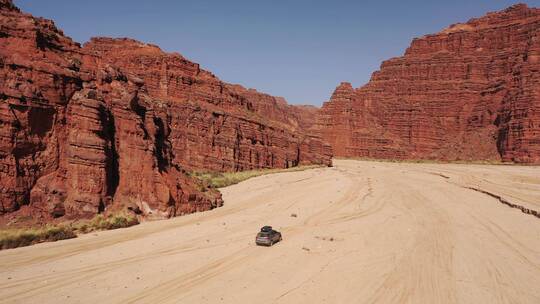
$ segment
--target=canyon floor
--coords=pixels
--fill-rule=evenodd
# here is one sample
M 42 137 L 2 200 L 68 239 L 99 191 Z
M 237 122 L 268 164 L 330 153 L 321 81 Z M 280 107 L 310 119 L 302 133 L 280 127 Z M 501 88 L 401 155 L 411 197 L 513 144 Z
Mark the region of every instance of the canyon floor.
M 149 222 L 131 228 L 84 235 L 75 239 L 0 252 L 0 302 L 5 303 L 540 303 L 540 218 L 502 204 L 498 198 L 468 188 L 475 188 L 501 196 L 512 203 L 536 210 L 540 210 L 540 167 L 387 163 L 345 160 L 334 160 L 334 167 L 262 176 L 222 189 L 225 205 L 221 208 L 164 221 Z M 284 241 L 271 247 L 254 246 L 254 235 L 262 225 L 272 225 L 283 233 Z

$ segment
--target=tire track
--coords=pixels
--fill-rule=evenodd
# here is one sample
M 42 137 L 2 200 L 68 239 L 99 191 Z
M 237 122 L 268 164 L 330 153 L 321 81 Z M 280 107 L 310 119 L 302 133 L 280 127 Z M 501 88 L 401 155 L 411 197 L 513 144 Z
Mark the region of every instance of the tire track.
M 365 303 L 406 303 L 410 302 L 441 303 L 458 303 L 455 294 L 455 283 L 452 270 L 453 261 L 452 252 L 452 233 L 450 229 L 450 217 L 431 203 L 430 199 L 420 193 L 411 185 L 395 180 L 391 180 L 391 184 L 385 188 L 392 189 L 395 198 L 391 203 L 409 215 L 417 228 L 414 241 L 403 256 L 396 263 L 392 270 L 384 276 L 383 281 Z M 418 295 L 431 295 L 419 301 Z

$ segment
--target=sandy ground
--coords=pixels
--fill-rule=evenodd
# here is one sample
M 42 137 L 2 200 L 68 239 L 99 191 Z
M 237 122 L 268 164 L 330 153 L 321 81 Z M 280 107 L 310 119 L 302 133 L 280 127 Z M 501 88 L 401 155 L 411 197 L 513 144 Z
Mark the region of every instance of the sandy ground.
M 146 223 L 132 228 L 86 235 L 76 239 L 0 252 L 0 303 L 540 303 L 540 219 L 504 205 L 491 196 L 465 188 L 475 186 L 531 208 L 540 209 L 540 168 L 520 166 L 481 166 L 383 163 L 335 160 L 335 167 L 263 176 L 223 189 L 225 206 L 215 210 L 164 221 Z M 271 248 L 254 246 L 255 235 L 261 225 L 272 225 L 283 233 L 284 240 Z

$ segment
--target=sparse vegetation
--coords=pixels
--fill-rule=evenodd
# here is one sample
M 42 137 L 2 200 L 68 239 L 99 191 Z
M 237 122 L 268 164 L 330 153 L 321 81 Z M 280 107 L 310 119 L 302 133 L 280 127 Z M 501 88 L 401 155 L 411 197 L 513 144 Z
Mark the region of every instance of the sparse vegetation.
M 89 220 L 84 220 L 68 224 L 49 225 L 41 227 L 27 228 L 17 228 L 0 230 L 0 250 L 27 246 L 39 243 L 56 241 L 65 239 L 76 238 L 78 234 L 88 233 L 93 231 L 108 230 L 129 227 L 139 223 L 135 216 L 123 214 L 114 214 L 106 216 L 100 214 Z
M 139 223 L 136 217 L 131 215 L 121 214 L 115 214 L 107 216 L 100 215 L 95 216 L 92 220 L 81 221 L 73 224 L 71 226 L 76 232 L 81 233 L 86 233 L 94 231 L 107 230 L 130 227 Z
M 75 238 L 76 235 L 72 228 L 68 226 L 44 226 L 46 227 L 22 229 L 9 229 L 0 231 L 0 249 L 6 249 L 27 246 L 38 243 L 44 242 L 55 241 L 64 239 Z
M 108 230 L 129 227 L 140 223 L 134 215 L 120 213 L 106 216 L 101 214 L 89 220 L 82 220 L 69 223 L 28 228 L 0 229 L 0 250 L 5 249 L 27 246 L 43 242 L 57 241 L 64 239 L 76 238 L 78 234 L 82 234 L 95 231 Z M 235 172 L 193 172 L 189 174 L 199 179 L 204 184 L 211 188 L 219 188 L 235 184 L 253 177 L 274 173 L 302 171 L 304 170 L 323 167 L 319 165 L 312 165 L 308 166 L 301 166 L 284 169 L 266 169 Z M 201 189 L 208 190 L 202 184 Z
M 323 167 L 319 165 L 310 165 L 308 166 L 301 166 L 284 169 L 266 169 L 232 172 L 193 172 L 192 175 L 200 180 L 211 188 L 220 188 L 239 183 L 250 178 L 268 174 L 286 172 L 305 171 L 303 170 L 318 168 Z

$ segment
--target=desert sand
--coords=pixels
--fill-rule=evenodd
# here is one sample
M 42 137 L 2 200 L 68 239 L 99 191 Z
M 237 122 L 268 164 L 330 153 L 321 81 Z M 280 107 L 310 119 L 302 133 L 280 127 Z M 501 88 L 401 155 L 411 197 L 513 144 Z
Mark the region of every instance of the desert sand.
M 529 209 L 540 210 L 540 167 L 512 166 L 414 164 L 335 160 L 334 167 L 262 176 L 222 189 L 225 205 L 218 209 L 163 221 L 149 222 L 126 229 L 88 234 L 75 239 L 4 251 L 0 252 L 0 302 L 5 303 L 540 303 L 540 218 L 503 204 L 497 198 L 468 188 L 480 189 L 503 197 L 509 201 Z M 256 247 L 254 236 L 262 225 L 271 225 L 282 232 L 284 240 L 272 247 Z

